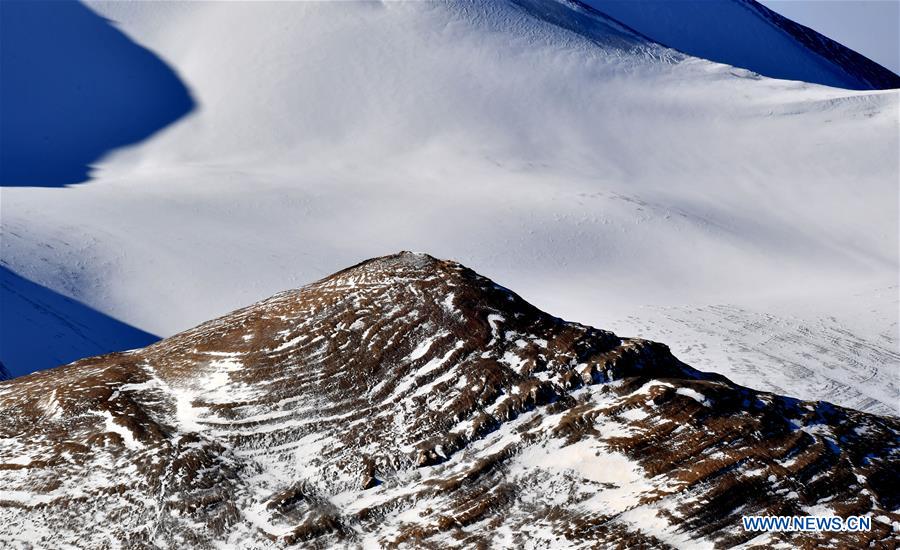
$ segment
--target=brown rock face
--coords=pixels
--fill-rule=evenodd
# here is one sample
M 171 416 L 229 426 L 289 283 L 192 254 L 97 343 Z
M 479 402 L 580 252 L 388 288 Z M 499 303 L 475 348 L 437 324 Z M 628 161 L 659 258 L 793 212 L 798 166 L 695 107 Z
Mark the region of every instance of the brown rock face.
M 117 548 L 312 547 L 729 547 L 734 545 L 804 547 L 889 547 L 898 543 L 898 422 L 894 419 L 758 392 L 683 365 L 662 344 L 627 338 L 546 315 L 512 293 L 460 265 L 423 255 L 403 253 L 365 262 L 298 290 L 286 292 L 140 350 L 96 357 L 0 384 L 0 546 Z M 860 532 L 761 534 L 742 530 L 741 515 L 871 515 L 871 530 Z

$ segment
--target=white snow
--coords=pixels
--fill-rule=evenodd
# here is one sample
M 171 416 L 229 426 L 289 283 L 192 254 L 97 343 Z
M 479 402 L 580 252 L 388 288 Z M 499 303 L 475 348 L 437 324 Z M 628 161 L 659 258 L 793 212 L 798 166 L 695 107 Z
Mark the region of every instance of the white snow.
M 179 424 L 179 429 L 184 432 L 200 432 L 203 428 L 199 421 L 200 416 L 198 408 L 193 406 L 195 395 L 191 392 L 187 390 L 178 388 L 179 389 L 172 388 L 172 393 L 175 398 L 176 404 L 176 419 Z
M 103 411 L 106 432 L 111 432 L 120 435 L 126 447 L 131 450 L 138 450 L 144 446 L 134 438 L 134 434 L 127 428 L 116 423 L 114 417 L 108 410 Z
M 433 358 L 420 368 L 417 372 L 417 376 L 426 376 L 439 369 L 452 357 L 455 352 L 462 348 L 465 342 L 460 340 L 442 356 Z
M 449 292 L 444 299 L 441 304 L 445 311 L 449 313 L 452 313 L 456 311 L 455 309 L 454 302 L 455 295 L 453 292 Z
M 292 348 L 301 341 L 307 337 L 306 335 L 299 335 L 290 339 L 279 345 L 271 351 L 273 352 L 277 352 Z
M 63 411 L 57 398 L 57 390 L 53 389 L 47 397 L 41 404 L 45 413 L 50 420 L 56 420 L 62 417 Z
M 676 391 L 677 394 L 683 395 L 689 397 L 702 405 L 707 407 L 711 407 L 711 402 L 706 396 L 699 392 L 693 389 L 685 387 L 679 387 Z
M 619 415 L 621 417 L 626 420 L 633 421 L 638 421 L 643 420 L 650 415 L 642 408 L 633 408 L 625 411 Z
M 429 352 L 431 347 L 440 335 L 435 335 L 435 337 L 426 339 L 420 342 L 410 355 L 409 358 L 412 361 L 419 359 Z
M 502 357 L 502 361 L 506 363 L 510 368 L 517 372 L 521 372 L 526 360 L 523 359 L 513 351 L 506 351 Z
M 693 533 L 671 526 L 665 518 L 659 514 L 659 510 L 657 506 L 650 504 L 636 507 L 626 511 L 617 518 L 618 522 L 626 523 L 631 527 L 644 532 L 675 548 L 711 549 L 715 547 L 711 542 L 693 538 Z
M 548 470 L 569 471 L 584 479 L 603 484 L 613 484 L 615 488 L 605 487 L 597 490 L 596 495 L 583 505 L 601 510 L 605 513 L 613 513 L 624 510 L 636 504 L 642 496 L 642 492 L 652 489 L 652 485 L 646 479 L 639 466 L 633 461 L 618 453 L 606 450 L 595 442 L 585 440 L 565 447 L 549 447 L 531 446 L 518 457 L 515 463 L 525 467 L 537 467 Z

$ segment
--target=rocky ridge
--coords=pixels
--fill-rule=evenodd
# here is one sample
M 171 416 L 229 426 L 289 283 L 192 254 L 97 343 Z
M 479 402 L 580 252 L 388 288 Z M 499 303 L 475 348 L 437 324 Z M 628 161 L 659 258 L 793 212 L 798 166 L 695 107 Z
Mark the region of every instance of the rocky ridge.
M 654 547 L 857 547 L 898 543 L 898 421 L 817 402 L 805 402 L 737 386 L 721 376 L 700 372 L 674 358 L 666 346 L 564 321 L 536 309 L 514 293 L 460 265 L 421 254 L 403 253 L 370 260 L 297 290 L 288 291 L 142 349 L 90 358 L 0 384 L 0 543 L 14 547 L 167 548 L 172 546 L 266 548 L 302 544 L 307 547 Z M 748 533 L 741 528 L 741 515 L 872 515 L 872 531 L 858 533 Z

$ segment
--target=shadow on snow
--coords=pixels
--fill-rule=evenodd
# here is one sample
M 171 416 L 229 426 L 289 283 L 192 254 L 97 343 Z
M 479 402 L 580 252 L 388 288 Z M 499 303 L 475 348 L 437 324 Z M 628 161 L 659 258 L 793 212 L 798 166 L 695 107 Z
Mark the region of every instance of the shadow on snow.
M 145 346 L 157 341 L 158 337 L 115 319 L 74 300 L 24 278 L 0 265 L 0 362 L 14 377 L 68 363 L 85 357 Z
M 112 149 L 140 142 L 191 111 L 196 106 L 188 90 L 173 70 L 151 52 L 134 42 L 108 21 L 75 0 L 34 1 L 2 0 L 0 4 L 0 162 L 0 186 L 24 186 L 57 187 L 89 181 L 91 165 Z

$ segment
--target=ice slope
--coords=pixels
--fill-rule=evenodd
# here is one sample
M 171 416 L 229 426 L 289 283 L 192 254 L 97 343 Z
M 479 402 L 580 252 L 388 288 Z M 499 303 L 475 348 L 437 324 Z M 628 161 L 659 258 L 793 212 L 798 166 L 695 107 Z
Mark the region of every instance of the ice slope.
M 3 189 L 3 257 L 9 269 L 135 327 L 163 336 L 367 257 L 402 248 L 455 258 L 514 288 L 542 309 L 625 334 L 666 340 L 676 354 L 748 385 L 884 412 L 897 406 L 897 92 L 858 92 L 766 78 L 660 47 L 582 7 L 545 0 L 532 2 L 400 3 L 90 3 L 91 7 L 174 68 L 198 104 L 191 115 L 137 147 L 118 151 L 96 166 L 94 182 L 68 189 Z M 831 338 L 814 328 L 831 319 L 877 355 L 856 355 L 873 370 L 863 381 Z M 752 372 L 741 365 L 755 342 L 754 318 L 772 313 L 782 320 L 780 335 Z M 656 308 L 705 311 L 707 321 L 644 313 Z M 884 297 L 864 304 L 853 297 L 878 291 Z M 827 379 L 806 376 L 810 372 L 830 372 Z

